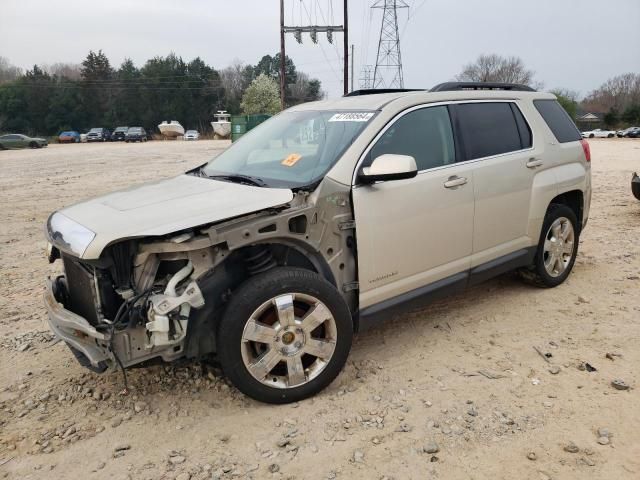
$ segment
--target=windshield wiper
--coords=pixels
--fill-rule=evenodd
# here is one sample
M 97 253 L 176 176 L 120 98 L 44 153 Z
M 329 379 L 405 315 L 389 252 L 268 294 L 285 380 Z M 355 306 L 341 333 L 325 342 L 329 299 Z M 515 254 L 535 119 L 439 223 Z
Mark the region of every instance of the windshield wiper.
M 200 172 L 202 176 L 212 179 L 219 179 L 237 183 L 241 183 L 262 187 L 268 186 L 262 179 L 255 177 L 239 174 L 228 174 L 210 175 L 206 174 L 202 169 Z

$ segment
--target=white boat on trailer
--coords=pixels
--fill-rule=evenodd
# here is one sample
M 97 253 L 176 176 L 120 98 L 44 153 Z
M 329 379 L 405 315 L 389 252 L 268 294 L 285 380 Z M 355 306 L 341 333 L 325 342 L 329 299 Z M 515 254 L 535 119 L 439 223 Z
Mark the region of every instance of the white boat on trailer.
M 180 136 L 184 136 L 185 131 L 183 126 L 176 120 L 172 120 L 171 122 L 164 121 L 157 126 L 163 136 L 170 138 L 175 138 Z
M 216 120 L 211 122 L 211 125 L 213 129 L 215 134 L 220 138 L 228 138 L 231 133 L 231 128 L 230 115 L 224 110 L 220 110 L 216 115 L 215 113 Z

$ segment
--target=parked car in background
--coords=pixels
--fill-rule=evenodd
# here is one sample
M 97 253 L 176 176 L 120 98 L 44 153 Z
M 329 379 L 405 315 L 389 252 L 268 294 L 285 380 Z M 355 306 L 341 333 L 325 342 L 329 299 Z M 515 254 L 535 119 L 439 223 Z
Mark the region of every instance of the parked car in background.
M 629 133 L 636 129 L 640 128 L 640 127 L 628 127 L 628 128 L 621 130 L 620 129 L 617 133 L 617 135 L 619 138 L 623 138 L 627 136 L 628 136 Z
M 198 140 L 199 138 L 199 133 L 195 130 L 187 130 L 184 136 L 184 140 Z
M 616 136 L 617 132 L 612 130 L 603 130 L 598 128 L 593 130 L 581 132 L 582 138 L 612 138 Z
M 120 126 L 115 129 L 114 130 L 111 136 L 111 140 L 114 141 L 125 141 L 126 139 L 126 135 L 128 131 L 129 127 L 125 126 Z
M 147 142 L 147 133 L 143 127 L 130 127 L 127 132 L 125 140 L 128 144 L 128 142 Z
M 58 138 L 58 142 L 61 143 L 79 143 L 80 141 L 80 135 L 78 132 L 74 131 L 63 131 L 65 132 L 61 132 Z
M 96 127 L 98 128 L 93 128 L 88 132 L 87 137 L 87 142 L 105 142 L 111 140 L 111 133 L 109 129 Z
M 625 136 L 628 138 L 640 138 L 640 127 L 634 127 L 628 132 L 627 132 Z
M 275 403 L 295 402 L 318 392 L 334 380 L 347 361 L 354 331 L 362 331 L 405 309 L 421 309 L 428 301 L 518 268 L 525 280 L 541 288 L 562 285 L 573 269 L 583 229 L 589 217 L 591 194 L 591 148 L 553 94 L 537 92 L 526 86 L 463 82 L 442 84 L 428 92 L 354 93 L 338 99 L 297 105 L 276 116 L 209 162 L 182 175 L 123 190 L 52 213 L 45 227 L 52 261 L 60 257 L 65 274 L 48 280 L 45 299 L 51 330 L 68 344 L 79 362 L 97 372 L 126 368 L 160 356 L 165 362 L 214 354 L 223 371 L 238 389 L 256 400 Z M 394 324 L 409 337 L 412 325 Z M 571 294 L 565 290 L 557 295 L 571 302 Z
M 80 136 L 80 142 L 82 143 L 86 143 L 88 141 L 87 138 L 87 133 L 81 133 Z
M 46 147 L 48 143 L 47 139 L 36 137 L 31 137 L 20 134 L 8 134 L 0 136 L 0 150 L 16 149 L 23 148 L 39 148 Z

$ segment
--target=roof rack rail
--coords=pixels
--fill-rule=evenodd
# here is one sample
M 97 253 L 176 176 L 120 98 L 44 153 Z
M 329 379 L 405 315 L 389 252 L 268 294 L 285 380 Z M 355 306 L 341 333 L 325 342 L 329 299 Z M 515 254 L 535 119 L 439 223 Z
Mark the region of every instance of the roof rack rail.
M 430 90 L 432 92 L 450 91 L 471 90 L 497 90 L 520 91 L 528 91 L 535 92 L 536 90 L 526 85 L 511 83 L 487 82 L 446 82 L 437 85 Z
M 419 91 L 425 91 L 425 89 L 400 89 L 385 88 L 381 89 L 365 89 L 355 90 L 343 96 L 347 97 L 377 94 L 396 93 L 408 92 Z

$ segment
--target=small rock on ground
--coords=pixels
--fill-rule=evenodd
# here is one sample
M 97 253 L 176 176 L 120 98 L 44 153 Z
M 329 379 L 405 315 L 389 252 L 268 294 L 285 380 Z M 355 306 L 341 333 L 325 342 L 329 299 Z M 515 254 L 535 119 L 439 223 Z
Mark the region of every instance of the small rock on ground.
M 432 454 L 440 452 L 439 451 L 439 447 L 437 443 L 435 442 L 427 442 L 423 447 L 423 451 L 428 454 Z
M 579 447 L 573 442 L 568 443 L 570 444 L 565 445 L 564 450 L 565 451 L 569 453 L 575 453 L 579 452 Z

